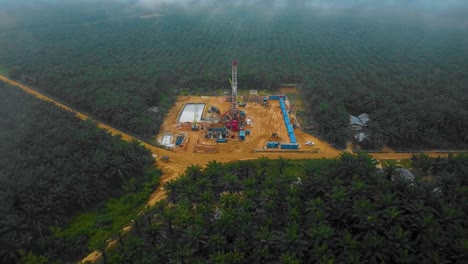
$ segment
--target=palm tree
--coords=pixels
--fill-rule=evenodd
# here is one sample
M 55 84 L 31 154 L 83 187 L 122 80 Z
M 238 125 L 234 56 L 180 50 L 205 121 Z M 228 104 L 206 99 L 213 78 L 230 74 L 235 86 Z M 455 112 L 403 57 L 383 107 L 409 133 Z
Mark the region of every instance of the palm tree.
M 402 167 L 395 161 L 393 160 L 384 160 L 386 161 L 382 161 L 383 172 L 383 176 L 388 180 L 392 180 L 394 178 L 392 177 L 398 176 L 399 173 L 397 169 Z
M 25 219 L 20 215 L 10 213 L 4 218 L 0 221 L 1 226 L 0 229 L 0 258 L 3 263 L 12 263 L 17 261 L 19 253 L 19 249 L 27 250 L 29 247 L 32 239 L 29 235 L 30 230 L 27 224 L 24 223 Z
M 175 203 L 178 201 L 179 191 L 178 184 L 176 180 L 172 180 L 170 181 L 169 181 L 164 184 L 164 188 L 168 193 L 169 202 Z
M 143 215 L 146 220 L 146 224 L 149 226 L 151 226 L 152 222 L 152 214 L 154 214 L 153 209 L 153 207 L 149 205 L 145 205 L 142 209 L 140 213 L 142 215 Z
M 189 246 L 195 251 L 193 252 L 198 252 L 201 248 L 207 245 L 207 238 L 205 235 L 206 231 L 200 226 L 195 224 L 196 225 L 191 225 L 184 231 L 185 233 L 185 237 Z
M 427 175 L 431 170 L 432 168 L 432 161 L 430 157 L 426 154 L 421 154 L 417 155 L 413 154 L 411 159 L 413 167 L 417 168 L 418 169 L 423 173 Z
M 196 164 L 194 165 L 192 165 L 188 166 L 185 172 L 185 176 L 186 174 L 190 179 L 193 182 L 197 181 L 202 175 L 202 169 L 200 165 Z
M 281 263 L 290 264 L 297 264 L 301 263 L 301 259 L 303 258 L 297 256 L 297 255 L 290 251 L 288 251 L 283 253 L 282 253 L 280 257 L 281 261 Z
M 362 246 L 366 251 L 362 252 L 363 256 L 362 257 L 372 263 L 387 263 L 391 260 L 393 253 L 391 248 L 386 245 L 384 237 L 379 235 L 374 232 L 368 232 L 362 239 L 363 241 Z
M 222 163 L 219 162 L 215 160 L 214 161 L 210 161 L 207 165 L 206 170 L 205 168 L 205 173 L 210 180 L 213 186 L 215 186 L 217 182 L 223 171 L 222 170 Z
M 73 189 L 73 191 L 74 195 L 72 196 L 74 199 L 75 205 L 79 208 L 85 209 L 88 205 L 90 202 L 94 200 L 94 196 L 93 196 L 91 191 L 86 184 L 82 182 L 78 182 Z
M 25 203 L 21 208 L 21 212 L 24 218 L 25 224 L 29 226 L 30 230 L 36 235 L 38 235 L 40 239 L 44 238 L 44 234 L 43 232 L 47 230 L 47 226 L 48 227 L 50 222 L 47 215 L 42 212 L 40 208 L 36 207 L 36 205 L 28 203 Z
M 192 262 L 193 254 L 194 256 L 195 250 L 188 244 L 182 244 L 178 243 L 177 242 L 176 247 L 173 253 L 174 254 L 173 258 L 176 262 L 177 263 L 187 263 Z
M 285 159 L 281 156 L 280 155 L 278 161 L 279 165 L 279 169 L 280 175 L 283 175 L 284 169 L 287 167 L 288 163 L 286 159 Z
M 252 254 L 256 257 L 254 258 L 263 261 L 270 261 L 273 257 L 273 249 L 275 242 L 275 238 L 271 230 L 266 226 L 260 226 L 253 235 L 254 238 L 253 243 L 253 250 Z
M 268 157 L 263 156 L 258 159 L 259 163 L 258 161 L 260 172 L 260 177 L 256 177 L 257 179 L 257 184 L 259 184 L 262 179 L 266 177 L 269 161 Z
M 305 253 L 307 250 L 308 242 L 303 238 L 303 234 L 300 230 L 300 226 L 295 222 L 290 222 L 286 227 L 285 231 L 280 231 L 275 234 L 275 243 L 278 249 L 282 252 L 288 252 L 288 251 L 292 253 L 299 258 L 303 258 Z
M 237 163 L 237 171 L 236 175 L 240 178 L 238 179 L 243 179 L 250 176 L 251 172 L 251 167 L 248 161 L 242 160 L 241 161 Z
M 341 236 L 337 237 L 337 241 L 335 242 L 335 246 L 332 254 L 338 257 L 344 257 L 350 254 L 351 254 L 357 250 L 359 244 L 357 239 L 358 239 L 360 235 L 356 235 L 352 236 L 354 235 L 348 231 L 350 230 L 345 229 L 342 233 Z
M 126 177 L 130 175 L 132 167 L 128 161 L 127 162 L 123 156 L 115 156 L 110 162 L 110 166 L 107 176 L 108 174 L 109 180 L 114 180 L 117 176 L 121 181 L 125 180 Z
M 169 207 L 165 206 L 163 211 L 161 215 L 167 228 L 168 233 L 172 236 L 174 234 L 174 230 L 173 226 L 176 213 L 175 209 L 173 207 Z
M 237 176 L 231 173 L 226 173 L 223 177 L 223 190 L 230 192 L 240 191 L 240 184 L 239 180 Z
M 378 121 L 376 120 L 372 120 L 374 121 L 370 122 L 367 128 L 367 129 L 370 139 L 375 147 L 379 147 L 383 145 L 384 145 L 385 140 L 385 136 L 384 135 L 385 131 Z
M 339 161 L 339 166 L 337 166 L 337 175 L 340 176 L 344 177 L 344 179 L 347 179 L 355 174 L 359 172 L 360 165 L 358 160 L 355 155 L 351 153 L 345 152 L 340 155 Z
M 211 234 L 208 239 L 208 243 L 207 246 L 209 253 L 214 254 L 221 252 L 223 252 L 226 244 L 227 244 L 226 238 L 217 232 Z
M 416 141 L 417 142 L 420 140 L 421 132 L 420 130 L 421 128 L 420 124 L 416 121 L 412 120 L 408 120 L 408 121 L 402 123 L 400 127 L 400 135 L 407 141 L 412 142 Z

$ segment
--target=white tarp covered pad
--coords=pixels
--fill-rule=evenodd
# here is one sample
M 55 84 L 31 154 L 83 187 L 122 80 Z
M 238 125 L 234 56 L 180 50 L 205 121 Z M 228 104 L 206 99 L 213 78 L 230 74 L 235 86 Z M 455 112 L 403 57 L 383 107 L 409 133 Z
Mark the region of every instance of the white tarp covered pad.
M 202 114 L 204 110 L 205 104 L 199 103 L 198 104 L 192 103 L 187 103 L 182 111 L 182 112 L 179 118 L 178 122 L 193 122 L 194 120 L 195 109 L 197 105 L 197 110 L 198 114 L 197 117 L 197 121 L 200 121 Z

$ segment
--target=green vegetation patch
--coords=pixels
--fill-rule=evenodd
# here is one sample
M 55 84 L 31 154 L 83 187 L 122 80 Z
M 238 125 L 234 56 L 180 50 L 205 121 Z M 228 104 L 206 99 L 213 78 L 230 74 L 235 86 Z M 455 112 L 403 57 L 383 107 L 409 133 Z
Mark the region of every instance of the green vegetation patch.
M 4 66 L 0 65 L 0 74 L 5 76 L 9 76 L 9 72 L 7 68 Z
M 103 247 L 102 242 L 117 237 L 122 232 L 122 228 L 132 223 L 132 219 L 136 218 L 139 212 L 143 211 L 150 195 L 155 189 L 159 183 L 160 171 L 150 167 L 145 174 L 144 185 L 139 187 L 135 186 L 135 180 L 131 179 L 124 184 L 125 194 L 121 197 L 109 199 L 104 205 L 85 213 L 81 213 L 73 218 L 72 222 L 67 227 L 55 229 L 53 233 L 55 238 L 70 246 L 83 248 L 81 242 L 86 241 L 87 247 L 91 250 L 99 250 L 98 245 Z

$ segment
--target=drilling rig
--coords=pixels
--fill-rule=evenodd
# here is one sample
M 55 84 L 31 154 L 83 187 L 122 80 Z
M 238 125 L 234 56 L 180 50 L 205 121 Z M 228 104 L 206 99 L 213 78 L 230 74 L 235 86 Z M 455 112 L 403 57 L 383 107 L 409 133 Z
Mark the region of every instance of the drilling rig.
M 231 86 L 232 92 L 230 100 L 232 104 L 231 108 L 223 115 L 222 120 L 225 124 L 228 129 L 232 129 L 232 131 L 238 131 L 239 129 L 239 122 L 238 117 L 239 117 L 237 105 L 237 61 L 233 61 L 232 64 L 232 78 L 229 79 Z
M 238 87 L 237 80 L 237 61 L 233 61 L 232 64 L 232 79 L 231 83 L 232 93 L 232 109 L 237 109 L 237 85 Z
M 229 79 L 232 88 L 232 92 L 230 100 L 232 104 L 231 108 L 223 115 L 221 120 L 224 122 L 227 128 L 233 131 L 239 131 L 242 127 L 245 120 L 245 112 L 238 109 L 237 92 L 238 85 L 237 80 L 237 61 L 232 61 L 232 79 Z
M 232 79 L 231 84 L 232 92 L 232 96 L 231 121 L 231 128 L 234 132 L 239 130 L 239 115 L 237 107 L 237 61 L 233 61 L 232 64 Z

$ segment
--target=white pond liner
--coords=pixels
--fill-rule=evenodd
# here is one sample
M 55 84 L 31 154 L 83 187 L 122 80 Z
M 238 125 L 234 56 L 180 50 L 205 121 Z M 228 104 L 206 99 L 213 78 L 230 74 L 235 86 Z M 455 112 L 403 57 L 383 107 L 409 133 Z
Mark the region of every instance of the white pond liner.
M 203 112 L 205 107 L 205 104 L 199 103 L 200 104 L 191 103 L 187 103 L 183 109 L 178 121 L 183 123 L 186 122 L 192 122 L 194 121 L 195 109 L 195 105 L 198 105 L 198 109 L 197 121 L 200 121 Z

